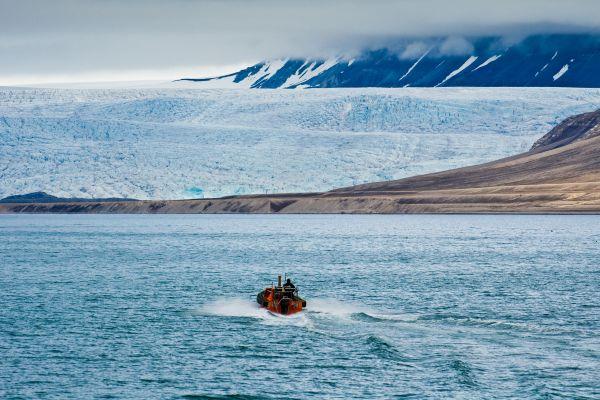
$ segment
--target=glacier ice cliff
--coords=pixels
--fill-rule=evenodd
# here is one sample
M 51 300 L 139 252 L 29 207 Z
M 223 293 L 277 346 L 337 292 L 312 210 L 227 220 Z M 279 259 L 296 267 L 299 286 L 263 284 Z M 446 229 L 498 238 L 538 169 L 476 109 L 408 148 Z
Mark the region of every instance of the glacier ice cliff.
M 567 116 L 595 109 L 600 106 L 600 89 L 540 88 L 441 88 L 272 90 L 182 89 L 39 89 L 0 88 L 0 196 L 39 191 L 67 197 L 132 197 L 142 199 L 172 199 L 258 193 L 318 191 L 367 182 L 391 179 L 489 161 L 526 150 L 540 137 Z

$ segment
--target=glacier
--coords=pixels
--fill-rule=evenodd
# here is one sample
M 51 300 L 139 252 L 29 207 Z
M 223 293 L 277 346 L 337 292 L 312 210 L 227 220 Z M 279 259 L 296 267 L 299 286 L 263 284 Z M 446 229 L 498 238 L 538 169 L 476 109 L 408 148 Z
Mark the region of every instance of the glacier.
M 90 197 L 130 197 L 142 199 L 176 199 L 258 193 L 320 191 L 354 184 L 398 178 L 489 161 L 525 151 L 540 137 L 567 116 L 600 108 L 600 89 L 560 88 L 358 88 L 294 90 L 192 89 L 173 83 L 172 88 L 116 89 L 70 89 L 0 88 L 0 197 L 21 193 L 44 191 L 57 196 Z

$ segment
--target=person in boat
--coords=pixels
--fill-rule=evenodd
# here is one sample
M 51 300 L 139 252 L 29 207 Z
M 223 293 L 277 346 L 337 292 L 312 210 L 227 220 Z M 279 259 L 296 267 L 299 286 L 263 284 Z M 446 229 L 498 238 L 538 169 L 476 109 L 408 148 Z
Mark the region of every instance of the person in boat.
M 295 289 L 295 285 L 292 283 L 290 278 L 287 278 L 287 279 L 283 286 L 285 290 L 288 290 L 293 291 Z

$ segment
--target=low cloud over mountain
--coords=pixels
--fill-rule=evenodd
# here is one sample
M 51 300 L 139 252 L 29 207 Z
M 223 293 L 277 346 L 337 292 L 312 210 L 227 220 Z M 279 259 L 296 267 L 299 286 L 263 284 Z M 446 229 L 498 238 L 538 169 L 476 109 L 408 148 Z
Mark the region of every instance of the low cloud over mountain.
M 448 37 L 447 42 L 439 49 L 450 55 L 466 54 L 472 51 L 468 37 L 486 35 L 503 36 L 507 41 L 520 40 L 524 36 L 537 33 L 568 33 L 597 32 L 600 6 L 596 0 L 557 1 L 553 0 L 505 1 L 445 0 L 368 1 L 350 0 L 324 2 L 314 0 L 298 1 L 264 0 L 245 1 L 141 0 L 118 1 L 82 0 L 24 0 L 20 1 L 0 0 L 0 48 L 4 57 L 0 67 L 0 83 L 43 80 L 62 75 L 72 80 L 81 75 L 121 78 L 170 77 L 183 71 L 192 71 L 218 66 L 224 70 L 232 65 L 247 64 L 278 57 L 324 57 L 342 53 L 351 55 L 367 48 L 374 49 L 408 38 L 433 37 Z M 420 43 L 417 39 L 412 48 L 405 48 L 408 57 L 421 52 Z

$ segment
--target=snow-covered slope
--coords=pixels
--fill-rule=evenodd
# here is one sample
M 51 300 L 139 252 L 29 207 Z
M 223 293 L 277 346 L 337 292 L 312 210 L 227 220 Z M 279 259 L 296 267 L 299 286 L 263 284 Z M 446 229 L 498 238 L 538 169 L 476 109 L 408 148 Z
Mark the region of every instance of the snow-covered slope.
M 39 190 L 59 196 L 95 197 L 182 198 L 249 193 L 315 191 L 373 181 L 397 178 L 492 160 L 528 149 L 534 141 L 567 116 L 600 107 L 600 89 L 479 89 L 475 88 L 397 89 L 324 89 L 305 91 L 203 90 L 169 89 L 89 90 L 0 88 L 0 197 Z
M 366 51 L 354 58 L 308 59 L 287 59 L 263 62 L 227 76 L 210 79 L 200 79 L 186 78 L 181 81 L 194 82 L 200 87 L 303 88 L 347 87 L 436 87 L 440 86 L 497 87 L 600 87 L 600 35 L 565 34 L 561 35 L 537 35 L 528 37 L 516 43 L 507 43 L 505 39 L 500 37 L 458 38 L 428 38 L 405 40 L 388 48 Z

